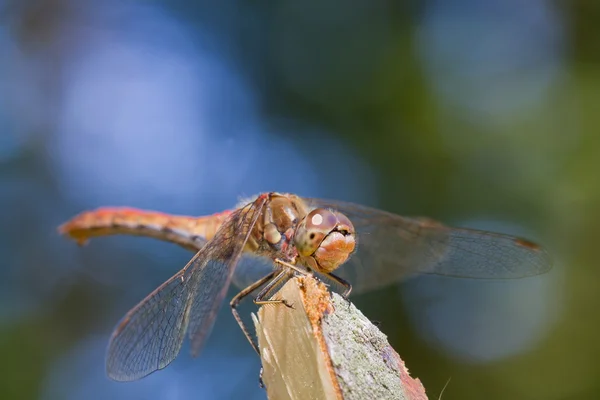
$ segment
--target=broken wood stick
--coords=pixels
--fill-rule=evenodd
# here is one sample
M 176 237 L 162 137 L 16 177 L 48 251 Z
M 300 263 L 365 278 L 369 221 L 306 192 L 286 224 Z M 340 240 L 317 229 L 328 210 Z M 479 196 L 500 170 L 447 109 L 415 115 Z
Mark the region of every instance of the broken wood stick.
M 264 371 L 262 376 L 269 400 L 339 399 L 350 400 L 392 399 L 413 400 L 427 400 L 425 390 L 419 379 L 412 378 L 399 356 L 389 344 L 385 335 L 374 325 L 352 304 L 335 293 L 331 294 L 323 284 L 309 276 L 291 278 L 272 299 L 285 299 L 292 307 L 273 305 L 261 306 L 257 317 L 253 314 Z

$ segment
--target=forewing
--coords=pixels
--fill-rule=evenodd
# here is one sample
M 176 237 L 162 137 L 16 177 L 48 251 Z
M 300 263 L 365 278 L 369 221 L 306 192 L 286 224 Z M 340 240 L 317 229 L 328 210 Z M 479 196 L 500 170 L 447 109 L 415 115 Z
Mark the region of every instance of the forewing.
M 218 231 L 215 237 L 203 248 L 209 256 L 194 261 L 188 272 L 191 287 L 194 295 L 191 302 L 189 329 L 192 351 L 193 356 L 198 355 L 213 326 L 214 321 L 229 287 L 237 264 L 240 259 L 245 245 L 259 216 L 262 215 L 264 206 L 267 200 L 267 195 L 261 195 L 252 203 L 236 211 Z M 210 286 L 210 290 L 204 289 Z
M 255 202 L 233 213 L 213 237 L 192 259 L 187 266 L 153 292 L 129 312 L 125 316 L 116 328 L 110 340 L 107 357 L 107 373 L 113 380 L 124 381 L 136 380 L 165 367 L 178 355 L 187 329 L 189 326 L 193 352 L 197 355 L 202 344 L 210 332 L 216 316 L 231 280 L 231 276 L 253 226 L 265 203 L 265 197 L 260 197 Z
M 528 241 L 507 235 L 469 229 L 451 228 L 426 218 L 407 218 L 383 211 L 350 203 L 316 199 L 305 199 L 310 207 L 324 207 L 342 212 L 351 220 L 357 232 L 358 240 L 357 252 L 335 273 L 353 284 L 353 291 L 360 293 L 398 282 L 413 274 L 425 273 L 468 278 L 493 279 L 505 279 L 526 277 L 543 273 L 551 269 L 551 260 L 547 252 L 539 246 Z

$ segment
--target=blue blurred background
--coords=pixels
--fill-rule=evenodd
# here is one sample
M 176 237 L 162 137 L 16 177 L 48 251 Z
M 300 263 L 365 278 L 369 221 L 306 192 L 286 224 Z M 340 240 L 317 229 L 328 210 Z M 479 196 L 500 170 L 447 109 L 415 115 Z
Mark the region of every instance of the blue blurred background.
M 353 201 L 408 215 L 426 215 L 448 223 L 522 235 L 544 243 L 556 257 L 555 269 L 544 276 L 508 282 L 488 282 L 422 277 L 353 299 L 362 311 L 380 325 L 415 377 L 421 378 L 431 398 L 436 398 L 450 378 L 443 399 L 593 399 L 600 393 L 599 286 L 598 247 L 600 212 L 600 138 L 598 134 L 600 94 L 600 3 L 502 0 L 356 1 L 161 1 L 22 0 L 0 2 L 0 255 L 0 399 L 265 399 L 257 383 L 259 362 L 225 306 L 201 357 L 192 360 L 186 346 L 172 366 L 135 383 L 114 383 L 104 376 L 104 353 L 112 327 L 130 307 L 183 266 L 192 255 L 172 245 L 127 237 L 101 238 L 82 249 L 57 235 L 56 226 L 82 210 L 105 205 L 125 205 L 191 215 L 210 214 L 233 206 L 239 197 L 272 190 Z

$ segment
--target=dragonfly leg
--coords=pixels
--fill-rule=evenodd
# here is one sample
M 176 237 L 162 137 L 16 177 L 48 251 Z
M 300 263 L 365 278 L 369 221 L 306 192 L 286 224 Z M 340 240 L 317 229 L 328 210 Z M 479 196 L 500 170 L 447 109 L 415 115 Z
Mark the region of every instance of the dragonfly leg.
M 345 288 L 345 292 L 341 295 L 347 300 L 352 290 L 352 286 L 349 282 L 342 278 L 332 273 L 327 273 L 323 275 L 325 275 Z
M 250 343 L 255 351 L 259 354 L 259 350 L 252 337 L 250 333 L 238 312 L 237 307 L 244 298 L 250 294 L 256 289 L 270 281 L 272 281 L 277 271 L 275 270 L 267 275 L 244 289 L 235 296 L 233 298 L 230 303 L 231 310 L 234 316 L 240 327 L 247 339 Z
M 285 261 L 278 258 L 274 260 L 275 262 L 276 263 L 280 265 L 296 272 L 300 274 L 305 276 L 308 275 L 312 275 L 310 271 L 309 270 L 305 270 L 298 267 L 297 266 Z
M 307 266 L 306 269 L 302 269 L 288 262 L 284 261 L 280 259 L 275 259 L 275 262 L 280 265 L 290 269 L 298 273 L 303 276 L 309 276 L 309 275 L 313 278 L 318 282 L 322 283 L 329 288 L 330 285 L 325 282 L 321 279 L 320 279 L 318 275 L 314 274 L 312 270 Z M 351 289 L 351 285 L 345 281 L 343 281 L 344 283 L 340 282 L 341 278 L 336 277 L 332 279 L 347 288 L 349 285 Z
M 276 274 L 279 271 L 275 270 L 264 277 L 244 289 L 231 300 L 230 305 L 233 314 L 241 329 L 255 351 L 260 355 L 260 353 L 257 345 L 250 334 L 237 309 L 237 307 L 242 300 L 258 288 L 266 284 L 266 285 L 259 293 L 254 301 L 254 303 L 258 305 L 265 304 L 277 304 L 282 303 L 289 307 L 292 307 L 286 303 L 285 300 L 271 301 L 263 301 L 262 299 L 268 295 L 282 279 L 289 275 L 289 270 L 283 270 Z M 262 378 L 264 369 L 261 365 L 259 376 L 259 387 L 264 388 L 265 386 Z
M 275 299 L 263 300 L 268 297 L 275 288 L 280 284 L 283 279 L 288 280 L 291 276 L 289 270 L 283 269 L 268 284 L 264 286 L 254 300 L 255 305 L 278 304 L 283 304 L 289 308 L 294 308 L 284 299 Z

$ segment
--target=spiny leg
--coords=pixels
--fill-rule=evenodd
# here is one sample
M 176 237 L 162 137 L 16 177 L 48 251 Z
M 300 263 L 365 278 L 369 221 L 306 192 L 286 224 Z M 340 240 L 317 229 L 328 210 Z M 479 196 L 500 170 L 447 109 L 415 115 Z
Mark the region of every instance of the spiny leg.
M 291 277 L 291 273 L 288 269 L 283 269 L 266 285 L 263 288 L 259 293 L 254 300 L 254 303 L 259 306 L 269 304 L 283 304 L 290 308 L 294 308 L 284 299 L 272 299 L 264 300 L 277 286 L 284 278 L 287 282 Z
M 346 288 L 342 296 L 346 300 L 348 301 L 348 298 L 352 290 L 352 286 L 349 282 L 342 278 L 337 276 L 332 273 L 325 273 L 324 275 L 328 277 L 342 286 Z
M 283 279 L 289 280 L 291 276 L 291 272 L 289 270 L 283 269 L 261 290 L 254 300 L 254 302 L 257 306 L 268 304 L 283 304 L 289 308 L 293 308 L 293 306 L 287 303 L 285 299 L 275 300 L 262 300 L 266 297 L 276 288 L 280 281 L 285 280 Z M 264 370 L 265 369 L 261 366 L 259 377 L 259 386 L 264 389 L 264 383 L 262 378 Z
M 277 257 L 274 261 L 278 264 L 284 267 L 294 271 L 300 274 L 305 276 L 307 275 L 311 275 L 311 274 L 308 270 L 304 270 L 300 268 L 295 265 L 285 261 L 278 258 Z
M 253 340 L 249 332 L 239 314 L 236 308 L 243 299 L 255 290 L 266 283 L 267 284 L 259 293 L 254 301 L 256 305 L 282 303 L 289 306 L 284 300 L 274 301 L 260 301 L 274 288 L 276 284 L 290 273 L 286 270 L 280 271 L 276 277 L 277 270 L 274 271 L 247 287 L 239 293 L 231 300 L 230 305 L 233 314 L 241 329 L 253 348 L 260 357 L 260 353 L 257 345 Z M 262 377 L 264 369 L 261 365 L 259 376 L 259 386 L 264 389 L 264 383 Z
M 230 303 L 231 310 L 237 322 L 247 339 L 249 341 L 256 353 L 260 355 L 258 347 L 253 340 L 246 326 L 238 312 L 236 307 L 241 303 L 242 299 L 249 295 L 255 290 L 270 281 L 272 281 L 277 271 L 275 270 L 267 275 L 244 289 L 235 296 L 233 298 Z
M 280 259 L 273 260 L 278 264 L 289 269 L 294 271 L 301 275 L 306 276 L 310 276 L 318 282 L 322 283 L 329 288 L 329 284 L 321 280 L 318 276 L 314 274 L 310 268 L 306 267 L 306 269 L 302 269 L 288 262 L 284 261 Z M 336 277 L 331 279 L 339 283 L 340 282 L 337 280 L 341 278 Z M 346 284 L 350 285 L 344 280 L 344 284 L 340 283 L 346 287 Z

